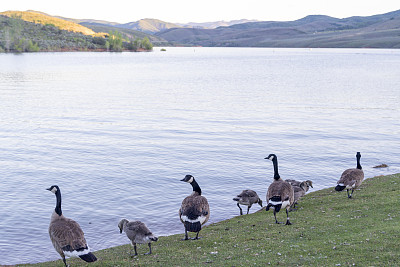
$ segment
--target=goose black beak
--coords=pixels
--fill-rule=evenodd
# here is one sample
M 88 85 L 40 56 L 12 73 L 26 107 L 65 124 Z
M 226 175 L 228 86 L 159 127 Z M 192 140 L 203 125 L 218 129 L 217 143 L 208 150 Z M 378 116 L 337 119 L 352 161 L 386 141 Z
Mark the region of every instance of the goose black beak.
M 51 188 L 47 188 L 46 190 L 51 191 Z

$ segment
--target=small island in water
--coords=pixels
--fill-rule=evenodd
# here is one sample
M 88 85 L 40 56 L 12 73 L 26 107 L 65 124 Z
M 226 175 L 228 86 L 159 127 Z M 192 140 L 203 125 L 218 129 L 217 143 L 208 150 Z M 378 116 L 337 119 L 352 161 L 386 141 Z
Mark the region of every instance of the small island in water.
M 45 15 L 39 12 L 29 11 L 8 11 L 0 13 L 0 52 L 9 52 L 13 53 L 24 52 L 53 52 L 76 51 L 106 51 L 115 52 L 130 51 L 135 52 L 152 51 L 153 45 L 147 36 L 142 37 L 124 33 L 114 30 L 107 33 L 101 32 L 96 32 L 79 24 L 58 18 Z

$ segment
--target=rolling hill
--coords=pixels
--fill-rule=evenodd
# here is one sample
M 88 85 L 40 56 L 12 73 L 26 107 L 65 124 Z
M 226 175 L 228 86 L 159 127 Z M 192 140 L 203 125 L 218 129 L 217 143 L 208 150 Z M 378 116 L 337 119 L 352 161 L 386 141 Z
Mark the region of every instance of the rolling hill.
M 19 18 L 25 21 L 41 25 L 51 25 L 61 30 L 93 36 L 102 37 L 108 35 L 108 33 L 117 31 L 123 34 L 125 38 L 134 40 L 137 39 L 142 39 L 146 37 L 153 43 L 156 45 L 168 45 L 168 42 L 161 38 L 144 32 L 117 26 L 124 25 L 118 23 L 98 20 L 86 19 L 76 19 L 54 16 L 38 11 L 29 10 L 27 11 L 9 11 L 1 12 L 0 15 L 2 15 L 11 18 Z
M 400 48 L 400 10 L 384 14 L 364 17 L 352 17 L 341 19 L 320 15 L 311 15 L 295 21 L 274 21 L 252 22 L 240 24 L 236 24 L 228 27 L 219 27 L 215 29 L 179 28 L 170 29 L 156 34 L 166 40 L 178 44 L 201 46 L 232 46 L 255 47 L 365 47 L 390 48 Z
M 140 31 L 147 33 L 152 34 L 173 28 L 179 28 L 183 27 L 176 24 L 170 23 L 155 19 L 142 19 L 140 20 L 135 22 L 131 22 L 129 23 L 116 25 L 117 27 L 122 28 L 135 30 Z
M 127 28 L 123 28 L 106 24 L 95 22 L 80 22 L 80 24 L 95 31 L 96 33 L 107 32 L 107 33 L 116 31 L 120 32 L 130 39 L 138 39 L 136 38 L 142 39 L 146 37 L 155 45 L 158 46 L 168 46 L 172 45 L 170 44 L 166 40 L 161 37 L 160 37 L 140 31 Z
M 41 12 L 31 11 L 6 11 L 0 13 L 0 14 L 8 17 L 12 17 L 21 18 L 22 20 L 38 24 L 47 25 L 53 25 L 59 29 L 68 31 L 81 33 L 85 35 L 95 35 L 96 33 L 92 30 L 79 24 L 73 22 L 50 16 Z
M 177 24 L 179 25 L 186 28 L 197 28 L 210 29 L 214 29 L 220 27 L 226 27 L 238 24 L 241 24 L 251 22 L 255 22 L 258 20 L 252 20 L 242 19 L 240 20 L 224 21 L 204 22 L 203 23 L 191 22 L 183 24 Z
M 124 38 L 133 40 L 147 38 L 157 46 L 179 45 L 190 46 L 266 47 L 332 47 L 361 48 L 365 47 L 380 48 L 400 48 L 400 10 L 387 13 L 363 17 L 356 16 L 341 19 L 323 15 L 310 15 L 294 21 L 258 21 L 240 20 L 227 22 L 223 21 L 181 24 L 170 23 L 155 19 L 145 19 L 123 24 L 101 20 L 64 18 L 51 16 L 38 11 L 7 11 L 0 14 L 12 18 L 20 18 L 25 21 L 44 26 L 53 26 L 64 31 L 73 32 L 89 36 L 105 36 L 108 32 L 121 32 Z M 36 43 L 39 43 L 39 39 L 35 37 Z

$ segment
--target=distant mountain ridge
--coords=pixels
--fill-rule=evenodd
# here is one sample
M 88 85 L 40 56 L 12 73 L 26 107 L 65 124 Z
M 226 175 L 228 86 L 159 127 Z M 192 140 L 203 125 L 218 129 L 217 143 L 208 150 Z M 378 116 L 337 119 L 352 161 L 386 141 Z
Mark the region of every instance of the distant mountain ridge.
M 165 22 L 157 19 L 153 19 L 145 18 L 147 19 L 142 19 L 138 21 L 122 24 L 116 25 L 116 27 L 129 29 L 141 31 L 147 33 L 151 33 L 151 34 L 166 30 L 173 28 L 180 28 L 182 27 L 178 25 L 173 23 Z
M 64 26 L 70 22 L 76 27 L 82 27 L 79 32 L 92 35 L 95 33 L 104 32 L 118 31 L 133 39 L 147 37 L 158 45 L 218 46 L 265 47 L 355 47 L 400 48 L 400 10 L 381 14 L 363 17 L 355 16 L 341 19 L 323 15 L 310 15 L 294 21 L 264 21 L 248 20 L 222 21 L 198 23 L 192 22 L 184 24 L 166 22 L 156 19 L 142 19 L 134 22 L 124 23 L 110 22 L 102 20 L 84 19 L 76 19 L 51 16 L 39 11 L 26 11 L 22 19 L 35 22 L 39 21 L 43 24 L 53 24 L 61 29 L 70 30 Z M 51 17 L 45 19 L 39 18 L 41 16 Z M 33 12 L 34 19 L 30 18 Z
M 213 29 L 179 28 L 171 29 L 155 34 L 172 43 L 196 46 L 231 46 L 254 47 L 366 47 L 389 48 L 400 48 L 400 10 L 383 14 L 364 17 L 352 17 L 340 19 L 322 15 L 311 15 L 295 21 L 271 21 L 251 22 Z
M 197 28 L 210 29 L 214 29 L 220 27 L 224 27 L 251 22 L 256 22 L 259 20 L 254 20 L 240 19 L 242 20 L 223 21 L 225 20 L 220 21 L 208 22 L 199 23 L 195 22 L 191 22 L 183 24 L 181 23 L 179 23 L 177 24 L 183 26 L 181 27 L 192 28 Z

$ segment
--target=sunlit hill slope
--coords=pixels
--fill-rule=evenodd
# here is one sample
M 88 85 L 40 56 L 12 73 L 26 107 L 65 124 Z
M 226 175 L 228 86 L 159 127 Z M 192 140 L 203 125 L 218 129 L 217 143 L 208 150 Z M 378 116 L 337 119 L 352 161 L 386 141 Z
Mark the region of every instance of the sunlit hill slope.
M 91 35 L 93 36 L 97 34 L 92 30 L 79 24 L 54 17 L 46 15 L 42 13 L 33 11 L 6 11 L 0 13 L 2 15 L 9 17 L 21 18 L 22 20 L 39 24 L 45 25 L 49 24 L 54 26 L 62 30 L 66 30 L 68 31 L 81 33 L 87 35 Z

